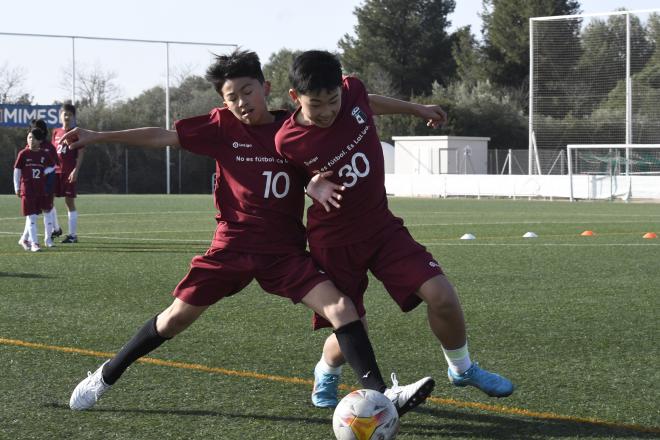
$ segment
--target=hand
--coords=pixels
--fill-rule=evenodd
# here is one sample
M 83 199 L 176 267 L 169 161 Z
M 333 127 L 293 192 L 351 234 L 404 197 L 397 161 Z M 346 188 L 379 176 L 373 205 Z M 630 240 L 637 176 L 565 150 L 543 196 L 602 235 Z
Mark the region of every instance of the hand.
M 21 195 L 20 191 L 16 191 L 17 198 L 18 196 L 20 199 Z
M 416 115 L 426 120 L 427 120 L 427 126 L 434 128 L 437 128 L 443 126 L 447 123 L 447 114 L 440 106 L 436 105 L 423 105 L 419 104 L 417 108 Z
M 76 149 L 81 148 L 90 143 L 94 143 L 98 134 L 99 133 L 77 127 L 64 134 L 60 141 L 61 144 L 67 145 L 69 149 Z
M 69 183 L 75 183 L 77 180 L 78 170 L 76 169 L 74 169 L 70 174 L 67 179 Z
M 342 195 L 338 192 L 346 190 L 344 186 L 336 184 L 326 179 L 334 172 L 330 171 L 316 174 L 310 181 L 307 187 L 307 195 L 321 204 L 328 213 L 331 209 L 331 205 L 338 209 L 340 208 L 340 202 L 342 199 Z

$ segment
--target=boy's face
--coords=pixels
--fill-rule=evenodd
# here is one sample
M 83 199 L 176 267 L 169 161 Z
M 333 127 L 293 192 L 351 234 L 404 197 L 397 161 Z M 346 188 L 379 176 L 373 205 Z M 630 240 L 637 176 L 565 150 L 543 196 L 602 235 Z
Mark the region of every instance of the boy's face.
M 315 125 L 322 128 L 326 128 L 331 126 L 335 120 L 341 107 L 341 86 L 329 91 L 325 90 L 310 92 L 307 94 L 298 94 L 294 89 L 290 89 L 289 93 L 291 97 L 301 108 L 300 113 L 299 122 L 305 125 Z
M 272 122 L 272 115 L 267 111 L 266 97 L 270 91 L 270 84 L 267 82 L 261 83 L 256 79 L 248 77 L 240 77 L 226 80 L 221 88 L 221 92 L 225 106 L 242 122 L 248 125 L 259 125 Z
M 41 141 L 37 140 L 33 135 L 32 133 L 28 133 L 27 138 L 27 144 L 30 150 L 35 151 L 39 150 L 40 148 Z
M 75 123 L 75 116 L 71 111 L 67 111 L 65 110 L 60 112 L 60 123 L 65 127 L 70 127 L 74 125 Z

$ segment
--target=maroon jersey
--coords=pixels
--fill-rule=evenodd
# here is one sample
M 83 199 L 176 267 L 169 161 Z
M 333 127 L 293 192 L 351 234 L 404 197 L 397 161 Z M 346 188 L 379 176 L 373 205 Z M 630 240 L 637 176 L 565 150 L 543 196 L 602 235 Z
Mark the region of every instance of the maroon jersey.
M 322 128 L 313 125 L 305 126 L 296 123 L 296 114 L 289 117 L 275 137 L 276 150 L 310 177 L 319 172 L 334 171 L 329 180 L 346 187 L 340 209 L 333 209 L 328 213 L 316 200 L 307 212 L 307 227 L 310 246 L 329 247 L 342 246 L 362 241 L 386 227 L 395 218 L 388 208 L 385 187 L 384 159 L 364 84 L 354 77 L 345 77 L 342 84 L 341 107 L 332 127 Z
M 53 167 L 55 164 L 51 156 L 46 150 L 42 149 L 35 151 L 25 148 L 19 152 L 14 167 L 21 170 L 21 178 L 20 187 L 21 195 L 25 197 L 39 197 L 45 194 L 45 180 L 44 170 L 49 167 Z
M 59 168 L 60 168 L 59 164 L 59 160 L 56 147 L 49 141 L 48 140 L 44 140 L 41 144 L 41 149 L 46 151 L 51 157 L 52 158 L 55 165 L 56 173 Z
M 213 246 L 239 252 L 269 254 L 299 252 L 305 248 L 305 232 L 302 220 L 304 205 L 304 178 L 276 153 L 274 147 L 274 136 L 288 115 L 284 112 L 274 113 L 276 121 L 271 124 L 252 126 L 241 123 L 229 110 L 216 108 L 208 114 L 177 121 L 175 127 L 182 147 L 191 152 L 212 157 L 216 160 L 216 186 L 213 200 L 218 211 L 216 218 L 218 224 L 213 241 Z
M 51 142 L 56 148 L 59 161 L 59 165 L 56 172 L 64 174 L 66 176 L 70 174 L 73 170 L 75 168 L 78 156 L 78 149 L 73 150 L 69 149 L 67 145 L 60 144 L 60 140 L 66 132 L 63 128 L 56 128 L 52 131 Z

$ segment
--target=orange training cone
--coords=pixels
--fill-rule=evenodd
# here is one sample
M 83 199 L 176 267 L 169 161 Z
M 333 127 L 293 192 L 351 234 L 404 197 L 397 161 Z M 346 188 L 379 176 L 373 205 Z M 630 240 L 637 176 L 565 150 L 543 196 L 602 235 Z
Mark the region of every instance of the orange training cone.
M 653 232 L 649 232 L 645 234 L 644 233 L 643 238 L 648 239 L 653 239 L 658 238 L 657 234 Z
M 594 232 L 590 230 L 586 230 L 579 235 L 584 236 L 593 236 L 594 234 Z

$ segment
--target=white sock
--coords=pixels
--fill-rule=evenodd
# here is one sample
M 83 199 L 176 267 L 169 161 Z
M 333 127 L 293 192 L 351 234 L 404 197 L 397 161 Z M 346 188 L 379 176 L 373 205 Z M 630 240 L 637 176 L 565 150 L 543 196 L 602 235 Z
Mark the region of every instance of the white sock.
M 342 371 L 342 366 L 333 367 L 331 366 L 327 363 L 322 354 L 322 356 L 317 365 L 322 372 L 325 373 L 329 374 L 340 375 Z
M 29 225 L 29 239 L 33 245 L 39 243 L 38 238 L 36 221 L 37 223 L 37 216 L 38 215 L 34 214 L 26 217 L 26 221 Z
M 453 373 L 460 375 L 466 371 L 471 367 L 472 363 L 470 359 L 467 342 L 463 347 L 453 350 L 448 350 L 443 347 L 442 349 L 446 360 L 450 369 L 451 369 Z
M 69 211 L 68 214 L 68 219 L 69 235 L 73 236 L 77 236 L 77 221 L 78 215 L 77 211 Z
M 54 206 L 50 212 L 50 213 L 52 217 L 52 221 L 54 230 L 61 230 L 57 216 L 57 212 L 55 206 Z
M 44 213 L 45 238 L 46 242 L 52 239 L 52 233 L 54 229 L 53 227 L 52 216 L 52 211 L 51 211 Z
M 30 227 L 29 216 L 26 216 L 26 220 L 23 233 L 21 237 L 21 241 L 25 241 L 29 239 L 29 233 Z

